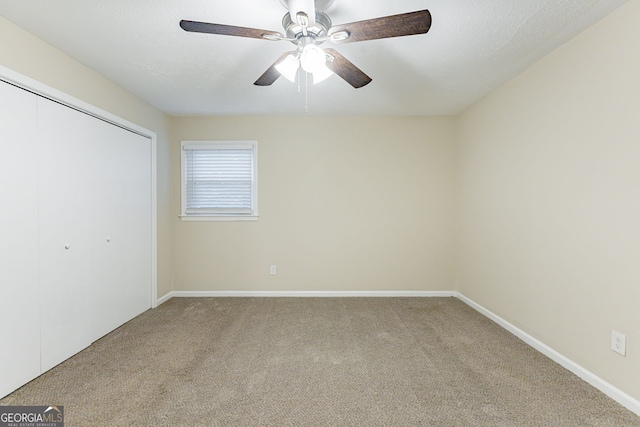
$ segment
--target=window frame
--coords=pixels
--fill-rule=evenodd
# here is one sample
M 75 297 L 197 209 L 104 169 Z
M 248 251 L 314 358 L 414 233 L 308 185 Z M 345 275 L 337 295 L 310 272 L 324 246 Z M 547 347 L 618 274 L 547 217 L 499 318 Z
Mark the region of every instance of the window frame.
M 258 142 L 246 140 L 239 141 L 223 140 L 225 141 L 183 140 L 180 145 L 181 155 L 181 210 L 180 219 L 183 221 L 247 221 L 258 220 Z M 252 150 L 252 174 L 251 197 L 251 212 L 246 214 L 233 212 L 225 213 L 187 213 L 187 193 L 186 185 L 187 161 L 186 150 L 193 149 L 209 149 L 213 150 L 220 149 L 241 149 L 245 150 L 249 148 Z

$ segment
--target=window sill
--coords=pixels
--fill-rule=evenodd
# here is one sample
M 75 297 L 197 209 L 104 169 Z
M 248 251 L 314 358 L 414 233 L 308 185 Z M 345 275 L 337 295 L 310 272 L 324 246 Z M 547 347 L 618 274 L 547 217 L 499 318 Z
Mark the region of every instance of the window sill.
M 179 215 L 181 221 L 190 221 L 203 222 L 212 221 L 216 222 L 225 221 L 257 221 L 259 217 L 258 215 L 236 216 L 227 216 L 197 215 Z

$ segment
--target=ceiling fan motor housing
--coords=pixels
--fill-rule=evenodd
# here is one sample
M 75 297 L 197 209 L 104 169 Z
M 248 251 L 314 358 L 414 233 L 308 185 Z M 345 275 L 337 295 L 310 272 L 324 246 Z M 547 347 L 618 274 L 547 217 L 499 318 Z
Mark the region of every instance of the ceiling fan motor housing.
M 307 35 L 304 35 L 303 26 L 298 23 L 293 21 L 289 13 L 285 14 L 283 18 L 282 23 L 287 39 L 294 39 L 293 43 L 297 44 L 298 39 L 302 37 L 311 37 L 314 39 L 327 36 L 328 32 L 332 25 L 330 18 L 324 13 L 317 10 L 315 18 L 315 24 L 311 26 L 306 26 Z M 320 44 L 323 41 L 319 41 Z

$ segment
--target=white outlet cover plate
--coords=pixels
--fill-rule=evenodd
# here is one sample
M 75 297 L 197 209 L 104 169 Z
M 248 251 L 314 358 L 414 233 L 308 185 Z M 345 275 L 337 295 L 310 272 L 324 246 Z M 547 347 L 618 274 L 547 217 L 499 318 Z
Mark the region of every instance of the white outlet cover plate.
M 611 349 L 616 352 L 624 356 L 626 355 L 626 337 L 625 335 L 614 330 L 612 330 L 611 337 Z

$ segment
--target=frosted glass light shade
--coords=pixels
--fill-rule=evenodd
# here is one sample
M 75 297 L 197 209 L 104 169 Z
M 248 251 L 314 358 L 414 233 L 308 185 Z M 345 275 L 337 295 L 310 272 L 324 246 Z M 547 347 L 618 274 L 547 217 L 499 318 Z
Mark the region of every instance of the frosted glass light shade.
M 301 55 L 300 62 L 302 67 L 306 72 L 313 73 L 318 69 L 324 66 L 326 60 L 326 56 L 323 50 L 319 47 L 313 44 L 309 44 L 304 47 Z
M 276 70 L 284 77 L 291 82 L 295 82 L 297 74 L 298 69 L 300 65 L 300 61 L 293 55 L 289 54 L 285 59 L 275 66 Z
M 313 73 L 313 83 L 314 85 L 322 81 L 323 81 L 332 75 L 333 75 L 333 73 L 326 65 L 322 64 L 321 66 L 316 69 Z

